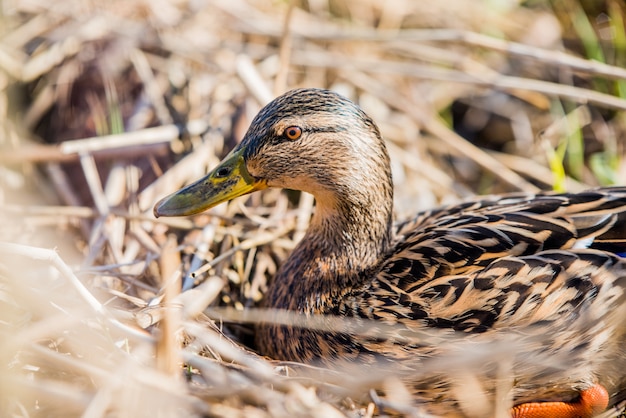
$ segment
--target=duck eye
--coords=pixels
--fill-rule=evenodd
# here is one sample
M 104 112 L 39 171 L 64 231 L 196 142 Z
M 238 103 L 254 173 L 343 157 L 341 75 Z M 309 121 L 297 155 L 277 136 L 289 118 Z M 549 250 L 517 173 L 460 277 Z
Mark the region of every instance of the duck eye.
M 284 134 L 288 139 L 293 140 L 299 139 L 302 133 L 302 129 L 300 127 L 296 126 L 291 126 L 287 128 L 286 128 L 284 132 Z

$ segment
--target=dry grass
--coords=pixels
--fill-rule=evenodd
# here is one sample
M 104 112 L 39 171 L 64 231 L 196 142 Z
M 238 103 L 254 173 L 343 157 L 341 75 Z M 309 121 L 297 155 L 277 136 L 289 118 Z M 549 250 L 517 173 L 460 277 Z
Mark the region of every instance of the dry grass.
M 157 199 L 202 175 L 234 146 L 261 105 L 288 88 L 307 86 L 332 88 L 354 99 L 378 122 L 389 145 L 396 186 L 396 209 L 400 218 L 419 210 L 479 193 L 548 189 L 578 190 L 602 184 L 626 184 L 626 88 L 626 43 L 623 26 L 626 10 L 619 0 L 591 3 L 585 15 L 577 2 L 563 0 L 527 7 L 510 2 L 448 1 L 311 1 L 300 3 L 251 1 L 77 1 L 4 0 L 0 28 L 0 208 L 3 219 L 0 244 L 1 416 L 31 417 L 246 416 L 369 416 L 380 413 L 418 414 L 392 375 L 350 370 L 331 372 L 304 365 L 271 363 L 242 347 L 251 341 L 251 316 L 243 309 L 256 307 L 273 273 L 306 228 L 313 204 L 310 196 L 274 190 L 242 198 L 190 219 L 154 219 L 151 210 Z M 390 396 L 381 400 L 367 388 L 385 386 Z M 594 26 L 590 36 L 581 17 L 589 16 Z

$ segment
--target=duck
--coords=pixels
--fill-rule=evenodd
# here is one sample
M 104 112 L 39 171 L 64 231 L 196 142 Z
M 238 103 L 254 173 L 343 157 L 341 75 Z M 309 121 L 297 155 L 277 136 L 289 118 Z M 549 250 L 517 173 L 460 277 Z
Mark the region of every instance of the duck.
M 312 364 L 371 364 L 403 370 L 403 381 L 408 381 L 416 404 L 431 416 L 460 417 L 493 416 L 494 412 L 459 394 L 459 385 L 478 381 L 485 399 L 496 399 L 501 381 L 497 360 L 502 354 L 502 345 L 478 374 L 456 373 L 430 367 L 428 361 L 439 356 L 461 355 L 479 346 L 488 352 L 491 341 L 501 341 L 512 356 L 507 366 L 511 377 L 505 413 L 516 418 L 564 417 L 594 417 L 616 402 L 626 387 L 626 377 L 618 364 L 626 364 L 626 205 L 626 187 L 604 187 L 576 193 L 545 192 L 487 196 L 422 212 L 405 221 L 394 221 L 393 188 L 389 154 L 377 124 L 356 103 L 331 90 L 300 87 L 277 97 L 258 112 L 241 142 L 208 175 L 160 200 L 154 207 L 154 216 L 189 216 L 243 195 L 268 188 L 285 188 L 310 193 L 315 197 L 315 209 L 306 233 L 279 268 L 268 287 L 263 306 L 308 317 L 355 319 L 364 323 L 392 327 L 392 332 L 370 335 L 264 322 L 256 326 L 257 351 L 270 358 Z M 431 344 L 405 335 L 450 335 L 451 343 Z

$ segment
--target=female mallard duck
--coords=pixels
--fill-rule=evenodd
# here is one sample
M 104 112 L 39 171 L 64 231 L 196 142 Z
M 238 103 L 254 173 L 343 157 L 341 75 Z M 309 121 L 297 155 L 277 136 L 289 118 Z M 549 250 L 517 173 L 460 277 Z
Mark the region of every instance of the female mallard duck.
M 512 363 L 514 409 L 510 413 L 518 417 L 590 417 L 606 408 L 610 397 L 604 386 L 613 392 L 624 388 L 624 375 L 615 362 L 624 359 L 626 281 L 626 188 L 601 189 L 578 194 L 520 196 L 486 199 L 420 214 L 417 218 L 394 226 L 392 222 L 393 191 L 388 153 L 377 126 L 358 106 L 334 92 L 316 89 L 292 90 L 265 106 L 254 119 L 243 141 L 208 176 L 160 201 L 153 210 L 157 217 L 195 214 L 229 199 L 271 186 L 306 191 L 316 197 L 316 208 L 308 231 L 278 271 L 267 293 L 266 306 L 310 315 L 321 314 L 368 319 L 412 331 L 442 331 L 476 343 L 509 334 L 515 336 L 514 343 L 520 350 Z M 437 346 L 266 324 L 257 327 L 258 350 L 272 358 L 305 362 L 362 361 L 408 361 L 416 372 L 424 360 L 438 354 Z M 440 372 L 422 378 L 410 377 L 417 398 L 428 411 L 447 416 L 488 416 L 484 409 L 478 410 L 455 395 L 458 382 Z M 567 370 L 557 361 L 547 365 L 540 356 L 567 360 Z M 486 365 L 485 375 L 495 382 L 500 375 Z M 487 382 L 482 390 L 495 396 L 496 384 Z

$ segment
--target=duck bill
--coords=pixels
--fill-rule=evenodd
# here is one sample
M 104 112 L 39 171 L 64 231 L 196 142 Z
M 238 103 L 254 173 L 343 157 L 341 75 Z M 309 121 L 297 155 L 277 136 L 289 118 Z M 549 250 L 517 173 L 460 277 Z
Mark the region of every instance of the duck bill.
M 204 177 L 192 184 L 160 200 L 154 207 L 154 213 L 155 217 L 164 216 L 183 216 L 197 214 L 221 203 L 235 198 L 267 187 L 264 181 L 253 178 L 247 170 L 243 156 L 243 149 L 232 152 L 216 167 Z

